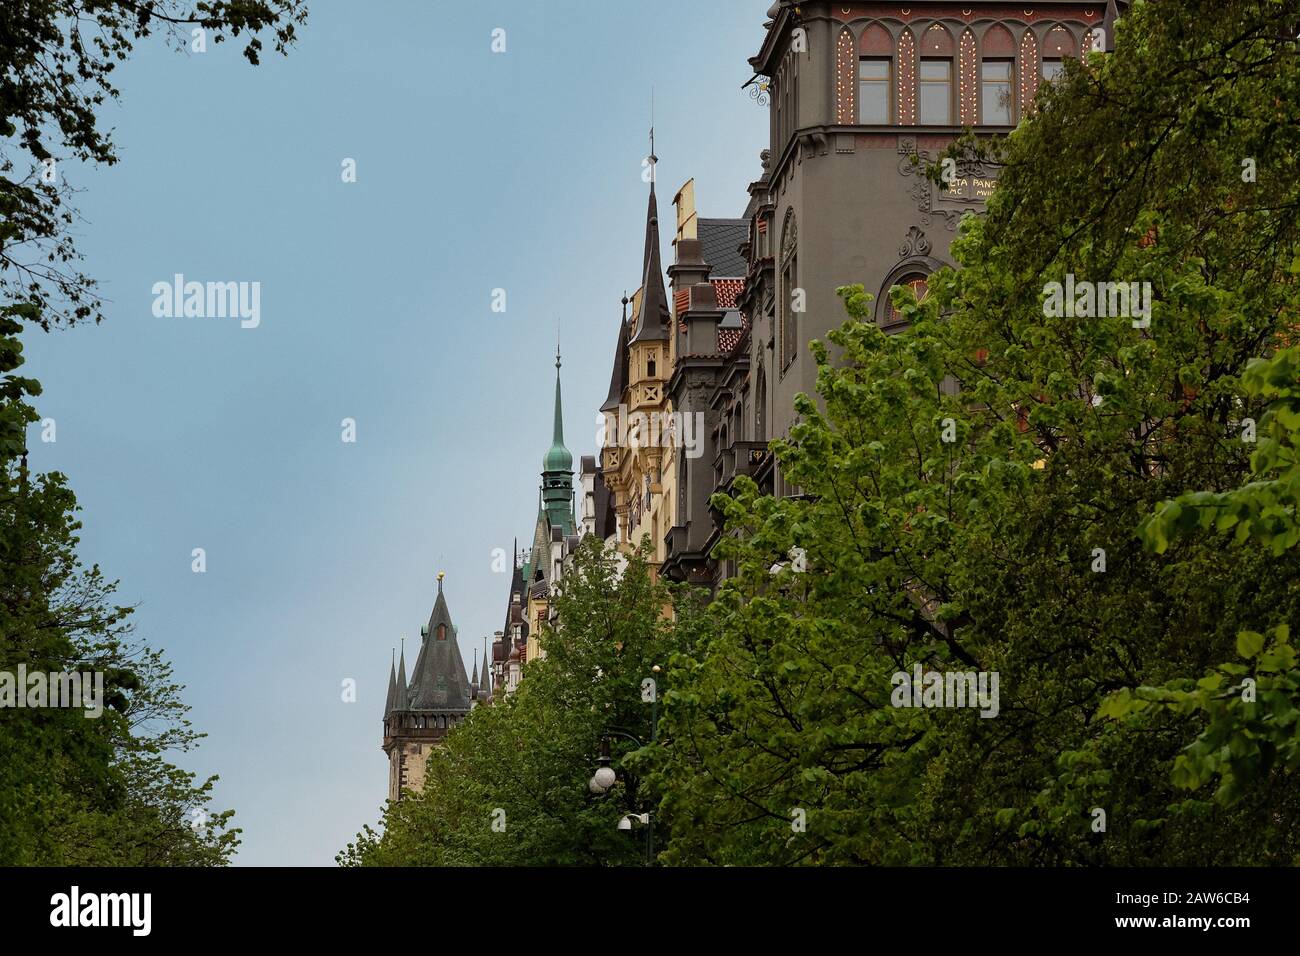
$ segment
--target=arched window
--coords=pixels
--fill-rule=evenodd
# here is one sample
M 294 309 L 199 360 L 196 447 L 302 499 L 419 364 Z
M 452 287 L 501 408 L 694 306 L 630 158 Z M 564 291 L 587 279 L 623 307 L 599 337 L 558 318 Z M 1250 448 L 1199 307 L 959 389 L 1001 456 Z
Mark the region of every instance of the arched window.
M 893 285 L 911 288 L 918 302 L 924 301 L 928 293 L 928 277 L 919 273 L 910 273 L 897 280 Z M 885 322 L 885 331 L 893 331 L 905 327 L 908 321 L 906 317 L 894 307 L 892 301 L 890 301 Z
M 859 42 L 859 54 L 857 96 L 858 123 L 869 125 L 885 125 L 893 122 L 892 92 L 893 84 L 893 41 L 888 32 L 878 24 L 873 24 L 865 30 Z
M 1014 66 L 1016 51 L 1015 44 L 1011 34 L 1004 26 L 997 24 L 985 31 L 982 47 L 980 81 L 981 79 L 980 122 L 985 125 L 1013 125 L 1016 119 L 1014 88 Z
M 1062 25 L 1057 25 L 1050 30 L 1044 38 L 1041 65 L 1041 78 L 1047 82 L 1054 82 L 1062 73 L 1064 57 L 1077 57 L 1077 46 L 1073 34 Z
M 954 41 L 948 30 L 939 23 L 930 26 L 922 36 L 917 83 L 918 122 L 922 125 L 953 125 L 953 67 Z
M 444 641 L 446 638 L 446 624 L 439 624 L 437 631 L 437 641 Z
M 797 352 L 798 332 L 798 314 L 795 310 L 795 297 L 798 286 L 797 224 L 793 208 L 789 208 L 786 214 L 783 227 L 780 275 L 780 298 L 778 304 L 778 313 L 781 317 L 780 354 L 780 367 L 783 373 L 793 360 Z
M 765 371 L 760 367 L 758 373 L 755 402 L 755 422 L 754 441 L 765 441 L 767 437 L 766 432 L 765 414 L 767 395 Z

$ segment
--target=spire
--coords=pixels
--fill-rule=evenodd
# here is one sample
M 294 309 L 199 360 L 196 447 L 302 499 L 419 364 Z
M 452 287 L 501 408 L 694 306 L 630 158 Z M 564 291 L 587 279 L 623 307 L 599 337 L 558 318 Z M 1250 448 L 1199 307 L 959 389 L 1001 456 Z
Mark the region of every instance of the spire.
M 492 683 L 485 638 L 485 646 L 483 654 L 483 664 L 481 673 L 482 675 L 481 679 L 482 685 L 480 695 L 482 699 L 490 701 L 492 697 Z
M 619 327 L 608 395 L 600 411 L 605 412 L 617 412 L 627 386 L 628 376 L 628 341 L 627 306 L 630 301 L 625 291 L 622 300 L 623 311 Z
M 407 678 L 404 657 L 404 639 L 403 637 L 400 661 L 397 676 L 396 691 L 393 710 L 404 711 L 409 708 Z
M 390 678 L 386 700 L 384 715 L 386 717 L 391 713 L 394 708 L 397 694 L 396 669 L 396 652 L 394 648 L 390 665 Z
M 560 380 L 561 358 L 557 345 L 555 401 L 552 444 L 543 459 L 541 495 L 543 509 L 550 528 L 560 527 L 566 533 L 572 533 L 574 526 L 572 499 L 573 455 L 564 445 L 563 434 L 561 388 Z M 539 522 L 542 516 L 539 512 Z
M 560 346 L 557 342 L 556 361 L 556 376 L 553 431 L 553 445 L 563 446 L 563 428 L 560 372 L 561 366 Z
M 473 664 L 473 668 L 471 680 L 470 693 L 471 699 L 478 699 L 479 695 L 479 679 L 478 662 L 475 660 Z
M 639 309 L 634 317 L 634 328 L 630 340 L 631 344 L 646 341 L 660 341 L 668 339 L 671 323 L 661 261 L 657 203 L 655 188 L 654 166 L 658 162 L 652 151 L 651 162 L 652 173 L 647 213 L 645 245 L 643 261 L 642 290 Z
M 441 585 L 444 574 L 440 573 L 438 594 L 428 624 L 422 629 L 422 643 L 411 677 L 409 710 L 456 713 L 469 712 L 471 697 L 470 682 L 459 650 L 455 625 L 452 621 Z

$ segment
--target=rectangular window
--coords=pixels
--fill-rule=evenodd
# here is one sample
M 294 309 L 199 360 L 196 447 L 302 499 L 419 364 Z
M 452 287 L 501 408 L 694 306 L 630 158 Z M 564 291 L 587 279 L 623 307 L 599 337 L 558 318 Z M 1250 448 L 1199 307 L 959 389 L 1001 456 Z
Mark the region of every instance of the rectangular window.
M 797 255 L 792 254 L 786 264 L 783 274 L 784 298 L 783 309 L 784 317 L 781 340 L 782 348 L 782 367 L 783 373 L 793 360 L 797 352 L 798 334 L 798 316 L 793 307 L 794 290 L 797 286 Z
M 1013 119 L 1012 64 L 1010 60 L 984 60 L 981 65 L 981 122 L 985 125 L 1012 125 Z
M 1061 74 L 1063 70 L 1063 64 L 1061 59 L 1043 59 L 1041 63 L 1041 71 L 1042 79 L 1047 82 L 1054 82 Z
M 921 125 L 952 125 L 952 62 L 947 59 L 929 59 L 920 61 L 918 75 L 918 120 Z
M 858 123 L 866 125 L 882 125 L 891 123 L 890 97 L 891 83 L 891 64 L 889 58 L 862 58 L 860 62 L 858 97 Z

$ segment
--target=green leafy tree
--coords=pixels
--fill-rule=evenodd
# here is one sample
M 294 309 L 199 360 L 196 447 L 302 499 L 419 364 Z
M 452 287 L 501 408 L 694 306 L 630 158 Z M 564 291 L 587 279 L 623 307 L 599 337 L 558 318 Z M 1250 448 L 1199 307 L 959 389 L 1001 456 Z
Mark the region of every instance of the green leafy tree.
M 1156 708 L 1141 728 L 1105 719 L 1104 702 L 1120 688 L 1162 685 L 1232 656 L 1241 630 L 1263 633 L 1297 616 L 1296 555 L 1238 551 L 1226 562 L 1221 542 L 1199 538 L 1163 555 L 1145 549 L 1134 531 L 1159 503 L 1192 488 L 1218 494 L 1240 487 L 1251 467 L 1238 423 L 1260 413 L 1260 397 L 1241 394 L 1247 363 L 1289 335 L 1300 313 L 1296 281 L 1300 76 L 1292 11 L 1279 3 L 1154 0 L 1135 3 L 1118 28 L 1116 52 L 1068 65 L 1062 80 L 1043 89 L 1035 113 L 1004 141 L 963 141 L 952 153 L 999 166 L 999 185 L 984 217 L 965 219 L 952 251 L 961 268 L 931 275 L 927 298 L 893 291 L 911 329 L 891 338 L 873 326 L 861 287 L 842 290 L 850 321 L 815 346 L 818 401 L 801 396 L 790 441 L 773 443 L 783 474 L 804 496 L 774 501 L 739 479 L 736 497 L 715 499 L 730 532 L 720 548 L 740 569 L 709 609 L 698 640 L 672 660 L 653 781 L 674 836 L 666 859 L 684 863 L 1197 864 L 1294 862 L 1300 804 L 1286 775 L 1259 775 L 1232 805 L 1185 799 L 1187 715 Z M 894 706 L 895 676 L 915 669 L 999 675 L 999 713 Z M 1151 315 L 1068 316 L 1045 307 L 1050 285 L 1077 281 L 1151 283 Z
M 160 32 L 182 47 L 200 29 L 211 44 L 242 37 L 246 59 L 256 65 L 268 33 L 278 52 L 286 52 L 306 14 L 302 0 L 19 0 L 0 6 L 0 670 L 103 672 L 109 705 L 100 719 L 88 719 L 78 710 L 0 708 L 0 865 L 212 865 L 226 862 L 239 842 L 228 812 L 208 812 L 214 777 L 202 782 L 167 761 L 167 754 L 192 748 L 201 735 L 192 731 L 169 667 L 160 653 L 130 639 L 129 608 L 114 603 L 115 584 L 77 560 L 77 503 L 62 474 L 29 475 L 26 430 L 38 417 L 32 403 L 40 393 L 39 382 L 21 375 L 23 324 L 40 328 L 103 317 L 93 281 L 76 266 L 80 259 L 70 228 L 76 217 L 60 159 L 109 164 L 118 161 L 111 137 L 99 126 L 98 107 L 118 95 L 110 76 L 141 39 Z

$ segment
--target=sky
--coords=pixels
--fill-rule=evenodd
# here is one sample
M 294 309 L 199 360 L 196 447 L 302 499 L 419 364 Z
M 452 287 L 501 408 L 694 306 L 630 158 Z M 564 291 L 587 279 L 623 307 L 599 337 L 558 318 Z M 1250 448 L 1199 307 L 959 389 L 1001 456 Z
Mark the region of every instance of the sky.
M 665 262 L 671 262 L 671 196 L 693 176 L 701 216 L 740 217 L 766 141 L 767 113 L 743 92 L 768 0 L 660 0 L 656 3 L 404 0 L 381 4 L 309 0 L 310 16 L 292 53 L 249 67 L 234 42 L 181 53 L 154 37 L 115 73 L 122 100 L 101 110 L 122 158 L 113 168 L 58 167 L 79 193 L 78 243 L 106 301 L 104 324 L 25 335 L 28 373 L 44 384 L 37 410 L 57 424 L 53 443 L 30 436 L 32 467 L 66 473 L 83 509 L 82 558 L 120 581 L 119 600 L 137 605 L 136 637 L 167 652 L 204 743 L 175 761 L 203 776 L 218 774 L 215 809 L 234 808 L 243 834 L 237 865 L 328 865 L 364 824 L 376 825 L 388 786 L 381 725 L 392 649 L 406 636 L 409 667 L 435 598 L 439 570 L 468 667 L 504 619 L 509 576 L 493 570 L 493 550 L 531 537 L 542 457 L 550 443 L 557 325 L 563 356 L 565 442 L 576 457 L 595 452 L 596 411 L 606 395 L 622 295 L 639 285 L 648 186 L 641 180 L 653 99 Z M 259 321 L 156 315 L 154 285 L 184 281 L 259 283 Z M 505 30 L 505 53 L 492 52 L 493 30 Z M 505 289 L 505 312 L 492 311 L 493 289 Z M 355 442 L 343 442 L 343 419 L 355 420 Z M 207 570 L 193 572 L 194 549 L 203 548 Z M 356 182 L 344 182 L 344 161 L 355 160 Z M 344 681 L 356 681 L 356 702 L 344 701 Z

